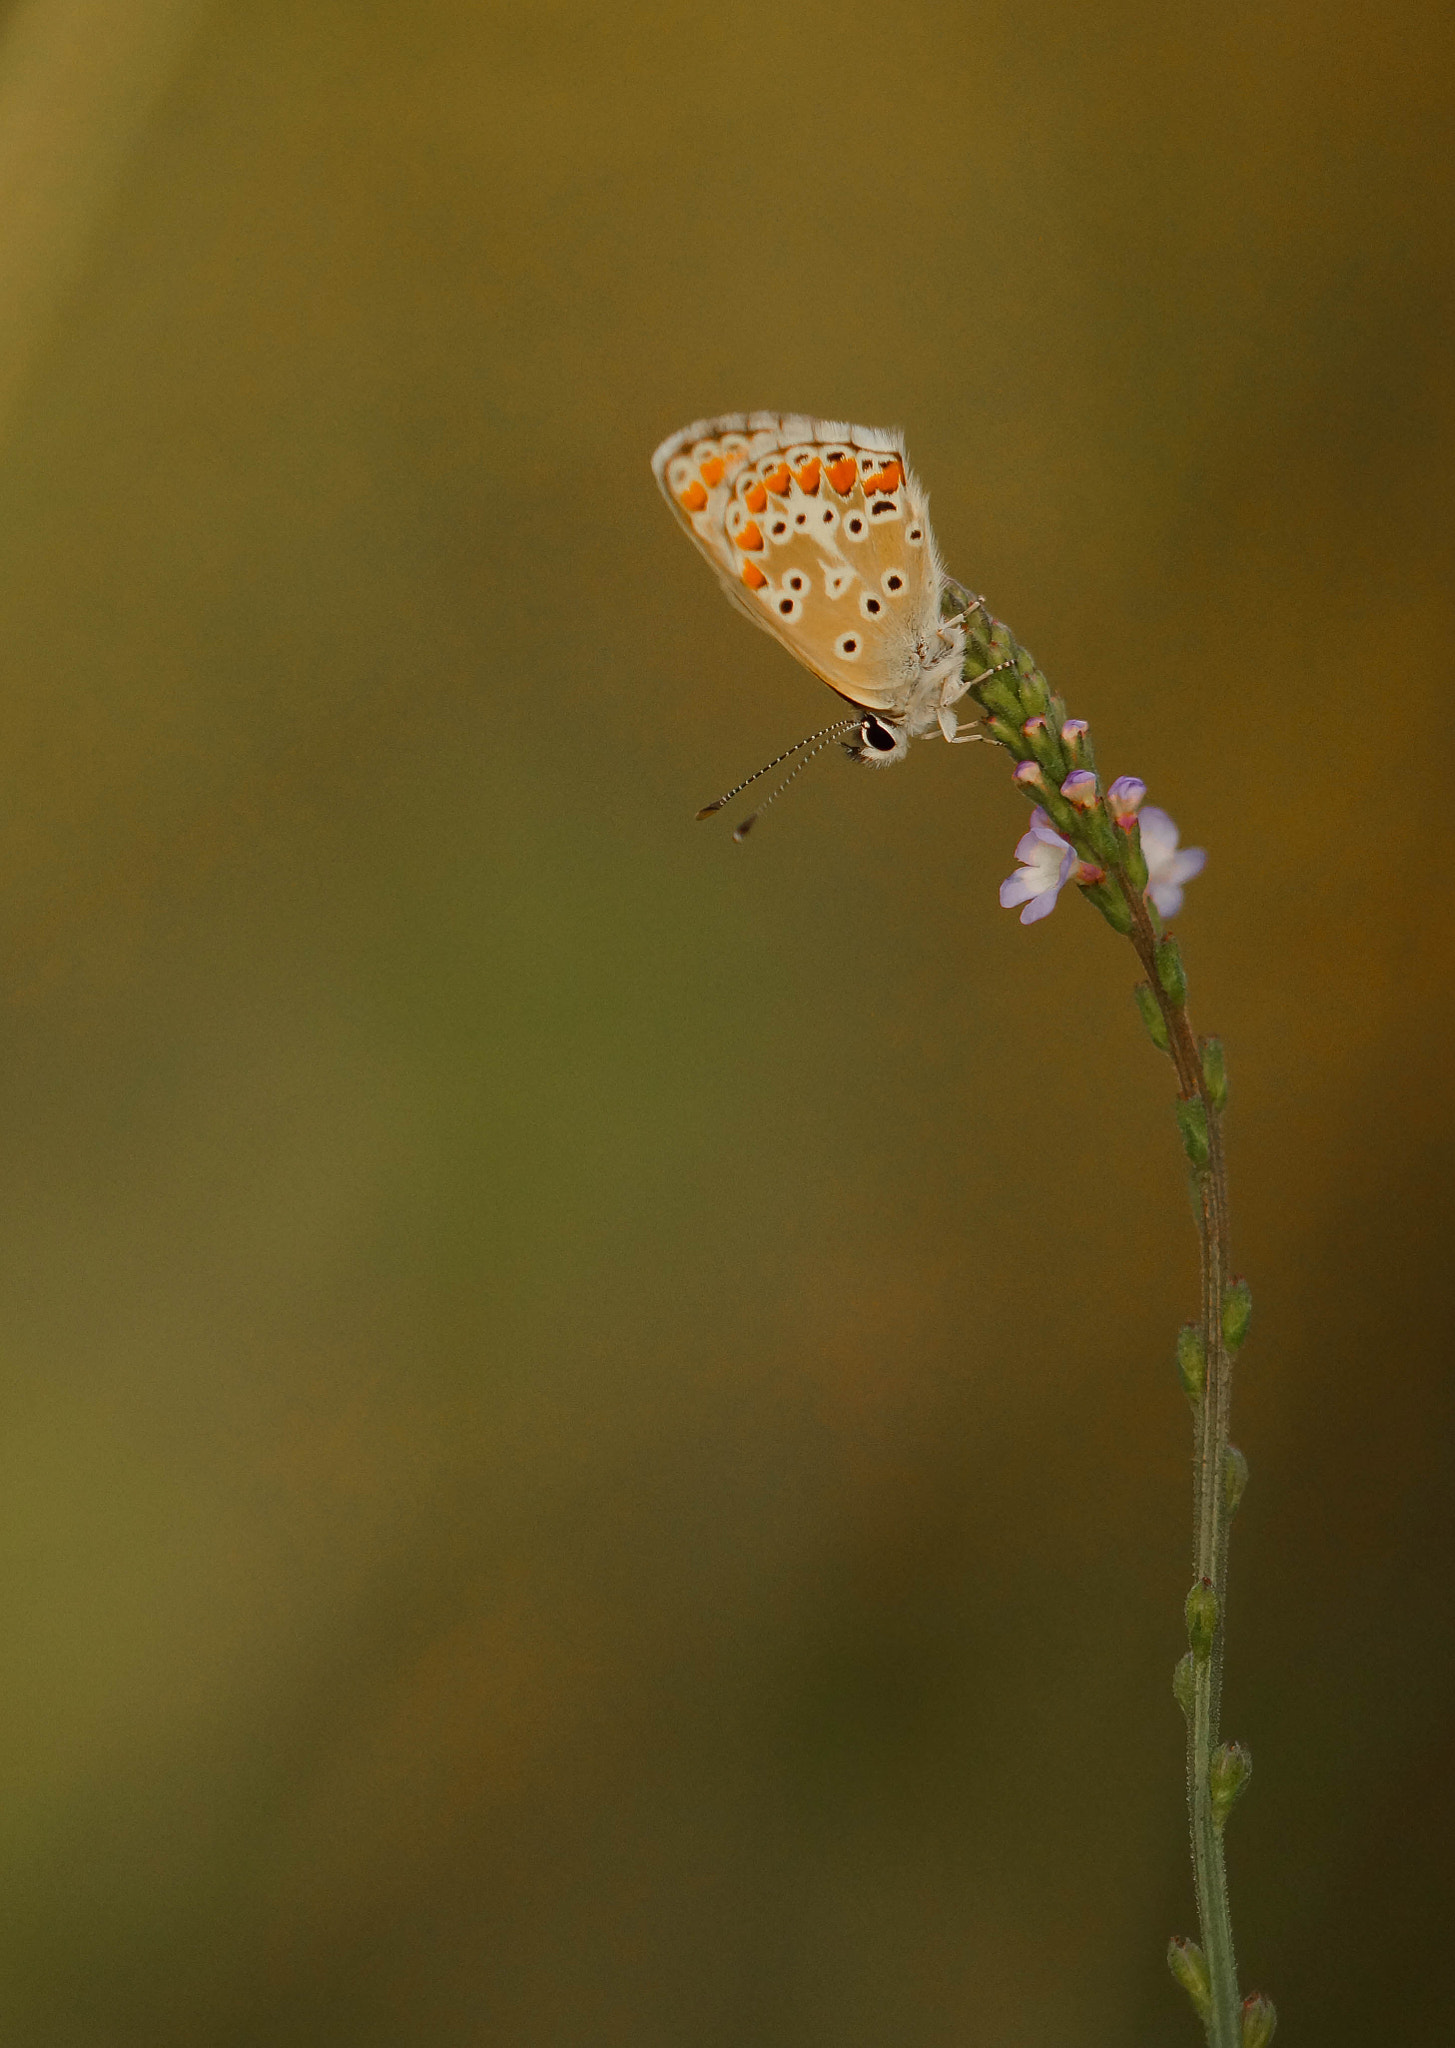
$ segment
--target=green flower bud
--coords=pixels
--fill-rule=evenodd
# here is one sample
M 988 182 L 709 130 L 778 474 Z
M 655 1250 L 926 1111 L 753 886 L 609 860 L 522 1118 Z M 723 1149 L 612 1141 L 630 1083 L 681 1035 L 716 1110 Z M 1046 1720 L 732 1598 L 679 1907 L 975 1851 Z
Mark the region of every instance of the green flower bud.
M 1155 1047 L 1163 1053 L 1170 1053 L 1170 1043 L 1164 1018 L 1155 993 L 1150 984 L 1144 981 L 1136 985 L 1133 993 L 1144 1024 Z
M 1021 728 L 1024 741 L 1040 765 L 1059 785 L 1066 775 L 1065 756 L 1059 738 L 1052 732 L 1044 715 L 1037 714 L 1026 719 Z
M 1017 761 L 1028 757 L 1028 749 L 1017 725 L 1009 723 L 999 716 L 991 715 L 982 722 L 991 737 L 1010 752 Z
M 1200 1663 L 1210 1656 L 1219 1621 L 1219 1602 L 1210 1580 L 1203 1579 L 1196 1582 L 1189 1592 L 1185 1605 L 1185 1616 L 1189 1641 L 1193 1655 Z
M 1050 692 L 1044 678 L 1029 657 L 1021 649 L 1016 665 L 1020 676 L 1019 697 L 1024 716 L 1044 716 L 1049 708 Z M 1029 667 L 1022 667 L 1023 660 Z
M 1060 737 L 1073 768 L 1096 771 L 1088 721 L 1063 717 L 1060 727 Z
M 1228 1091 L 1228 1079 L 1224 1051 L 1221 1040 L 1213 1036 L 1201 1042 L 1202 1071 L 1207 1094 L 1215 1109 L 1221 1112 L 1226 1106 Z
M 1018 729 L 1023 720 L 1018 695 L 1012 682 L 996 667 L 992 667 L 971 682 L 970 693 L 982 706 Z
M 1149 872 L 1141 843 L 1140 829 L 1138 820 L 1134 817 L 1119 825 L 1122 842 L 1122 865 L 1129 879 L 1137 890 L 1145 891 L 1149 880 Z
M 1122 935 L 1129 935 L 1133 928 L 1132 913 L 1120 889 L 1112 883 L 1104 881 L 1096 885 L 1084 887 L 1083 893 L 1088 901 L 1092 902 L 1111 926 Z
M 1243 1745 L 1235 1742 L 1221 1744 L 1212 1757 L 1210 1768 L 1210 1795 L 1214 1821 L 1220 1829 L 1225 1825 L 1228 1814 L 1249 1783 L 1252 1772 L 1251 1755 Z
M 1178 1375 L 1185 1392 L 1195 1406 L 1202 1399 L 1206 1383 L 1206 1349 L 1202 1330 L 1199 1325 L 1190 1323 L 1183 1326 L 1178 1335 L 1176 1351 Z
M 1229 1445 L 1225 1453 L 1224 1476 L 1224 1498 L 1229 1515 L 1235 1514 L 1243 1496 L 1249 1475 L 1248 1458 L 1235 1446 Z
M 1273 2039 L 1277 2023 L 1276 2010 L 1271 2000 L 1260 1993 L 1254 1993 L 1243 2001 L 1242 2010 L 1241 2035 L 1242 2048 L 1267 2048 Z
M 1246 1339 L 1251 1319 L 1251 1291 L 1245 1279 L 1239 1277 L 1225 1287 L 1223 1294 L 1222 1321 L 1224 1340 L 1230 1350 L 1237 1351 Z
M 1187 994 L 1187 984 L 1179 947 L 1177 941 L 1169 938 L 1162 941 L 1156 949 L 1155 961 L 1158 978 L 1164 991 L 1173 1002 L 1179 1005 L 1185 1002 Z
M 1173 1682 L 1173 1694 L 1186 1719 L 1190 1724 L 1194 1713 L 1196 1679 L 1194 1658 L 1189 1650 L 1179 1660 L 1174 1669 Z
M 1124 852 L 1121 833 L 1111 822 L 1103 809 L 1099 807 L 1084 816 L 1089 836 L 1100 861 L 1110 869 L 1121 866 Z
M 1209 1148 L 1206 1109 L 1200 1097 L 1179 1101 L 1176 1106 L 1176 1115 L 1184 1149 L 1194 1169 L 1201 1172 L 1208 1166 Z
M 1168 1943 L 1167 1959 L 1171 1974 L 1187 1993 L 1199 2018 L 1206 2021 L 1211 2011 L 1211 1995 L 1209 1975 L 1204 1954 L 1197 1944 L 1185 1938 L 1175 1937 Z

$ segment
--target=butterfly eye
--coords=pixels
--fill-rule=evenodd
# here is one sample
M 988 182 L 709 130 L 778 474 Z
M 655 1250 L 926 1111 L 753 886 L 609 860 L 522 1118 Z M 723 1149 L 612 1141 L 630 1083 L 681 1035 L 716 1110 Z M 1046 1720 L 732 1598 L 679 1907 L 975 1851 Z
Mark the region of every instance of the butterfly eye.
M 808 515 L 804 512 L 799 512 L 795 517 L 795 525 L 799 527 L 807 526 L 808 521 Z
M 786 588 L 796 593 L 801 592 L 806 588 L 806 578 L 799 572 L 793 572 L 784 579 Z
M 787 522 L 781 518 L 772 522 L 769 529 L 771 537 L 778 539 L 787 533 L 788 529 Z
M 871 618 L 877 617 L 883 611 L 883 605 L 881 599 L 869 593 L 863 593 L 860 600 L 860 609 L 864 616 Z
M 923 528 L 916 526 L 909 529 L 906 535 L 906 539 L 909 543 L 917 545 L 923 542 Z
M 794 623 L 802 616 L 802 602 L 799 597 L 785 595 L 778 598 L 775 603 L 776 611 L 785 622 Z
M 861 645 L 859 636 L 853 633 L 849 633 L 840 637 L 836 644 L 836 654 L 843 660 L 853 660 L 858 657 Z
M 871 507 L 871 516 L 876 519 L 885 515 L 898 516 L 899 508 L 897 501 L 891 498 L 875 500 Z
M 897 750 L 900 738 L 890 727 L 876 717 L 870 716 L 864 719 L 861 728 L 862 742 L 866 748 L 877 754 L 890 754 Z
M 845 530 L 850 537 L 856 539 L 862 536 L 865 530 L 865 521 L 856 513 L 844 522 Z
M 901 574 L 891 571 L 886 574 L 883 579 L 883 586 L 886 592 L 892 595 L 896 594 L 904 588 L 904 580 Z

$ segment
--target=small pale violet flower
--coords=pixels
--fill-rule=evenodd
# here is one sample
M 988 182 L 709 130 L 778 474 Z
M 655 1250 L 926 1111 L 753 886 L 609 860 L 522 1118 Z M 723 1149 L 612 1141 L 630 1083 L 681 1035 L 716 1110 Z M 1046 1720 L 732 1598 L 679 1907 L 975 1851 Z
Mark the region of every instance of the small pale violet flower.
M 1181 910 L 1185 883 L 1203 870 L 1207 853 L 1201 848 L 1178 850 L 1179 832 L 1175 823 L 1165 811 L 1148 805 L 1140 813 L 1141 846 L 1147 863 L 1149 879 L 1147 893 L 1163 918 L 1171 918 Z
M 1082 769 L 1069 773 L 1061 785 L 1061 794 L 1067 801 L 1080 810 L 1089 810 L 1094 808 L 1098 800 L 1097 778 L 1091 771 Z
M 1088 722 L 1080 719 L 1069 719 L 1063 723 L 1060 732 L 1061 738 L 1068 748 L 1074 750 L 1090 729 Z
M 1146 785 L 1141 779 L 1133 776 L 1118 776 L 1107 790 L 1107 806 L 1113 816 L 1119 823 L 1133 819 L 1145 799 Z
M 1030 829 L 1019 841 L 1014 854 L 1023 865 L 1000 885 L 999 902 L 1006 908 L 1024 905 L 1019 922 L 1026 925 L 1050 915 L 1060 890 L 1077 864 L 1076 850 L 1052 828 L 1046 812 L 1038 808 L 1033 812 Z

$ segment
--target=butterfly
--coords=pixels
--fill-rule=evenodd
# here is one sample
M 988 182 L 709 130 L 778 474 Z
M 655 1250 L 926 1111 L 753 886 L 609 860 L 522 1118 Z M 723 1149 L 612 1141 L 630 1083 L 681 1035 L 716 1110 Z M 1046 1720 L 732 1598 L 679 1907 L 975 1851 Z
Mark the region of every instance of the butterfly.
M 981 737 L 959 731 L 954 705 L 969 686 L 962 675 L 967 615 L 953 608 L 965 596 L 941 566 L 929 521 L 925 493 L 909 468 L 898 433 L 804 416 L 757 412 L 698 421 L 665 439 L 652 456 L 653 473 L 677 518 L 714 570 L 730 601 L 859 711 L 798 747 L 858 730 L 848 750 L 857 760 L 884 766 L 905 758 L 912 739 L 941 735 L 951 743 Z M 739 792 L 735 790 L 700 813 L 707 816 Z

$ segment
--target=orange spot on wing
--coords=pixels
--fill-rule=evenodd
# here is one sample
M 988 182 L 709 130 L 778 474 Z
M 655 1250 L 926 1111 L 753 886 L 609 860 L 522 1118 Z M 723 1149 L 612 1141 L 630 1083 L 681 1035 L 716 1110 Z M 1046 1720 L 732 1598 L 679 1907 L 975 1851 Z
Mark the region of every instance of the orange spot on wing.
M 830 463 L 827 467 L 827 474 L 834 489 L 841 496 L 845 496 L 852 489 L 857 477 L 857 466 L 852 458 L 846 457 L 838 461 Z
M 742 550 L 761 550 L 764 545 L 762 534 L 754 521 L 749 520 L 736 535 L 736 546 Z
M 864 479 L 866 492 L 891 492 L 897 489 L 903 481 L 903 470 L 898 460 L 892 460 L 877 473 Z
M 805 494 L 812 495 L 818 491 L 820 472 L 820 461 L 813 457 L 794 473 L 799 487 Z
M 704 483 L 710 488 L 715 487 L 722 480 L 725 470 L 725 463 L 720 456 L 712 456 L 701 463 L 699 473 Z
M 781 463 L 763 479 L 767 490 L 779 496 L 787 495 L 790 482 L 790 471 L 787 463 Z
M 708 502 L 708 493 L 701 482 L 692 480 L 680 494 L 679 501 L 689 513 L 699 512 L 705 508 Z
M 765 586 L 769 580 L 764 572 L 755 562 L 749 560 L 744 562 L 742 569 L 742 582 L 752 589 L 759 589 Z
M 761 482 L 756 482 L 749 485 L 744 494 L 744 501 L 751 512 L 761 514 L 767 507 L 767 491 Z

